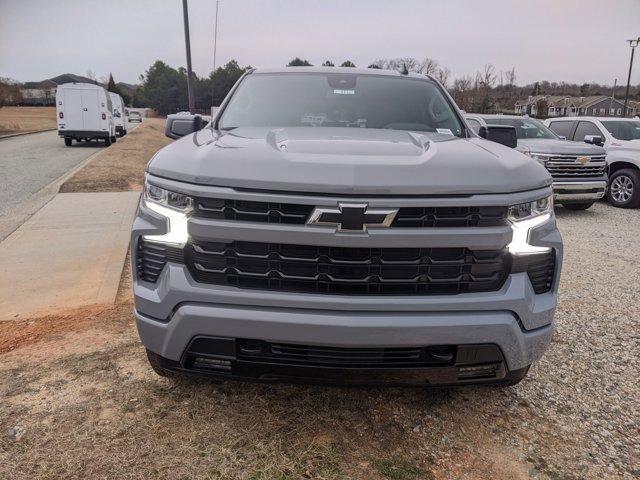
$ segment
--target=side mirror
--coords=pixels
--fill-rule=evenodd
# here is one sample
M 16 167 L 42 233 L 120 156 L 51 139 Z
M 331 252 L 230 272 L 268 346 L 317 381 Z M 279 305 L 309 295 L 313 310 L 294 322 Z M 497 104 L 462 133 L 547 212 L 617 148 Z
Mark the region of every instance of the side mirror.
M 517 137 L 516 128 L 512 126 L 502 125 L 488 125 L 486 126 L 481 126 L 478 132 L 479 136 L 486 139 L 506 146 L 514 149 L 517 145 Z
M 566 140 L 567 139 L 566 136 L 560 135 L 558 135 L 558 139 L 562 140 Z
M 586 135 L 584 138 L 584 142 L 590 144 L 596 145 L 599 146 L 603 146 L 604 142 L 602 137 L 598 135 Z
M 207 124 L 203 122 L 201 115 L 172 114 L 167 116 L 167 120 L 165 126 L 165 135 L 170 138 L 175 139 L 179 138 L 200 130 Z

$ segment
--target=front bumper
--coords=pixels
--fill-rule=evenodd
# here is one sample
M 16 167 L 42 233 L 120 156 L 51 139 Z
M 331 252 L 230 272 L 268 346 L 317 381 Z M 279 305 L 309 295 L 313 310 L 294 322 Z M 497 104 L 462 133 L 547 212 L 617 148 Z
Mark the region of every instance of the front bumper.
M 599 180 L 595 181 L 553 181 L 554 200 L 559 203 L 568 202 L 580 202 L 595 201 L 604 197 L 607 185 L 607 180 Z
M 109 131 L 88 131 L 62 130 L 58 130 L 58 137 L 83 138 L 109 138 Z
M 353 296 L 256 290 L 196 282 L 185 265 L 169 261 L 154 284 L 134 277 L 135 316 L 140 337 L 146 348 L 162 357 L 173 370 L 195 372 L 188 368 L 185 355 L 192 340 L 199 336 L 223 338 L 233 341 L 241 339 L 343 348 L 406 347 L 496 345 L 501 355 L 501 366 L 494 380 L 502 380 L 539 359 L 549 343 L 554 329 L 553 321 L 562 259 L 562 240 L 553 219 L 530 232 L 529 243 L 552 247 L 556 253 L 555 274 L 550 292 L 535 294 L 527 273 L 511 273 L 499 291 L 443 295 L 404 296 L 382 295 L 363 295 Z M 356 238 L 320 229 L 239 222 L 193 219 L 189 224 L 189 234 L 196 237 L 222 241 L 233 239 L 268 242 L 279 241 L 325 245 L 366 245 L 383 246 L 392 243 L 394 247 L 467 245 L 487 249 L 504 247 L 510 241 L 511 231 L 493 227 L 453 229 L 405 229 L 401 232 L 377 231 Z M 133 227 L 131 256 L 135 273 L 136 245 L 141 235 L 166 233 L 166 223 L 163 217 L 141 205 Z M 395 369 L 397 374 L 416 375 L 431 384 L 457 383 L 457 365 L 443 367 Z M 266 379 L 280 376 L 262 365 L 249 374 L 249 364 L 233 358 L 233 376 Z M 390 369 L 360 370 L 356 373 L 384 381 Z M 332 376 L 333 372 L 317 370 L 293 373 L 295 378 Z M 525 195 L 535 198 L 542 196 L 537 191 Z M 506 197 L 505 202 L 518 203 Z

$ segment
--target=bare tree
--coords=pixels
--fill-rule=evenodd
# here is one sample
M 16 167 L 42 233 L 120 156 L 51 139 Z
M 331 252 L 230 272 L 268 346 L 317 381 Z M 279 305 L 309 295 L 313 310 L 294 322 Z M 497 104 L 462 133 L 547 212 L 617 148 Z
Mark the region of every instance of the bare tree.
M 446 67 L 442 67 L 437 70 L 435 74 L 435 77 L 446 89 L 448 82 L 451 72 L 450 69 Z
M 439 68 L 439 63 L 437 60 L 427 57 L 425 57 L 420 64 L 418 72 L 427 75 L 435 75 Z
M 468 111 L 473 111 L 473 93 L 474 81 L 472 77 L 468 75 L 454 79 L 451 93 L 454 99 L 461 109 Z
M 515 70 L 515 67 L 510 68 L 512 69 L 506 71 L 505 73 L 507 84 L 507 85 L 511 86 L 515 85 L 516 78 L 517 78 Z
M 486 64 L 483 71 L 477 73 L 478 83 L 483 87 L 488 88 L 492 88 L 495 84 L 497 77 L 495 70 L 495 66 L 492 64 Z

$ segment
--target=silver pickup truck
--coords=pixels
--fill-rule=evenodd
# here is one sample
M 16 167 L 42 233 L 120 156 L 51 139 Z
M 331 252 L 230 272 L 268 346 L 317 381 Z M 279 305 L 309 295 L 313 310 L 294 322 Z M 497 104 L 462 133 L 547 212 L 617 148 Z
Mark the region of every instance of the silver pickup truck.
M 481 126 L 492 125 L 508 125 L 516 128 L 517 136 L 517 145 L 516 149 L 540 162 L 549 172 L 553 178 L 554 200 L 569 210 L 587 210 L 595 201 L 604 197 L 607 185 L 607 167 L 605 150 L 598 146 L 589 144 L 572 142 L 559 137 L 541 122 L 532 118 L 519 116 L 466 114 L 467 121 L 477 132 Z
M 132 229 L 131 246 L 136 324 L 152 367 L 161 375 L 189 374 L 268 381 L 303 381 L 429 385 L 493 384 L 511 385 L 525 377 L 530 365 L 541 357 L 551 338 L 562 259 L 562 240 L 555 223 L 551 176 L 539 163 L 505 145 L 516 145 L 515 128 L 495 125 L 484 130 L 485 139 L 473 132 L 444 88 L 436 80 L 422 75 L 371 69 L 298 67 L 249 71 L 236 84 L 210 123 L 203 127 L 203 119 L 178 115 L 168 119 L 167 134 L 182 137 L 158 152 L 148 164 L 145 187 Z

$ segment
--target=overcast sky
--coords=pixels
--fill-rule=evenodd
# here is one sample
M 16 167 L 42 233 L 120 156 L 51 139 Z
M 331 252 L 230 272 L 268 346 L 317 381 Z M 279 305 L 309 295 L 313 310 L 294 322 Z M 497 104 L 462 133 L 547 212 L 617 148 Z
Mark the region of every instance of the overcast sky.
M 220 0 L 217 65 L 235 57 L 241 65 L 264 66 L 282 66 L 295 56 L 306 58 L 316 65 L 329 58 L 337 64 L 347 59 L 365 67 L 377 58 L 406 56 L 434 58 L 451 69 L 453 77 L 474 73 L 488 63 L 493 63 L 498 71 L 516 67 L 518 85 L 540 80 L 577 82 L 626 83 L 630 50 L 625 40 L 640 37 L 640 0 L 441 0 Z M 182 1 L 178 0 L 0 0 L 0 75 L 22 81 L 37 81 L 64 73 L 86 74 L 89 69 L 99 78 L 112 72 L 116 80 L 132 83 L 158 58 L 175 67 L 185 65 Z M 213 31 L 216 0 L 189 0 L 193 66 L 198 75 L 208 74 L 213 65 Z M 640 50 L 631 83 L 640 84 Z

